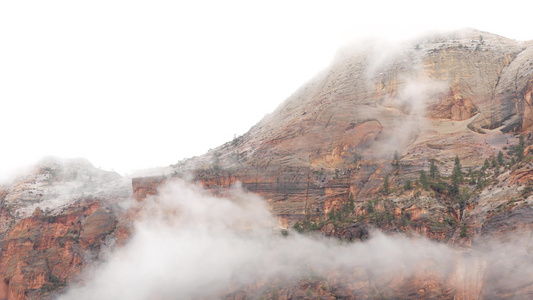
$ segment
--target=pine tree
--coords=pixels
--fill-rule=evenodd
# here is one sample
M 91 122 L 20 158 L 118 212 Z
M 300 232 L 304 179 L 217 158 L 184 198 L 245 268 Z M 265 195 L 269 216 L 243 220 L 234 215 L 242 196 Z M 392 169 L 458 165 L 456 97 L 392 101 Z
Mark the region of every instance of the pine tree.
M 420 173 L 420 179 L 419 179 L 423 189 L 426 190 L 428 190 L 428 180 L 426 174 L 426 173 L 423 169 Z
M 480 175 L 478 179 L 476 188 L 480 190 L 481 190 L 484 188 L 484 184 L 485 186 L 484 180 L 482 175 Z
M 452 182 L 455 181 L 458 183 L 461 183 L 464 179 L 463 173 L 462 172 L 462 168 L 460 162 L 460 160 L 458 156 L 457 157 L 456 155 L 454 168 L 452 172 Z
M 504 163 L 504 156 L 502 152 L 503 151 L 499 151 L 497 158 L 497 160 L 499 164 L 499 165 L 503 165 Z
M 390 194 L 389 193 L 389 182 L 388 175 L 387 175 L 384 180 L 383 187 L 383 193 L 386 195 Z
M 459 185 L 457 181 L 452 181 L 452 183 L 448 188 L 448 189 L 450 196 L 455 198 L 459 193 Z
M 484 164 L 481 170 L 483 171 L 481 172 L 483 172 L 489 168 L 490 166 L 489 160 L 487 159 L 485 159 Z
M 439 177 L 439 172 L 437 166 L 436 166 L 434 161 L 431 161 L 429 174 L 431 178 L 436 179 Z
M 372 214 L 374 212 L 374 208 L 376 204 L 377 200 L 370 200 L 366 203 L 365 207 L 368 214 Z
M 463 177 L 462 170 L 459 157 L 457 156 L 456 155 L 454 168 L 452 172 L 452 183 L 450 187 L 449 188 L 450 195 L 455 197 L 459 195 L 459 184 L 463 181 Z
M 491 162 L 491 168 L 494 168 L 498 165 L 495 157 L 492 157 Z

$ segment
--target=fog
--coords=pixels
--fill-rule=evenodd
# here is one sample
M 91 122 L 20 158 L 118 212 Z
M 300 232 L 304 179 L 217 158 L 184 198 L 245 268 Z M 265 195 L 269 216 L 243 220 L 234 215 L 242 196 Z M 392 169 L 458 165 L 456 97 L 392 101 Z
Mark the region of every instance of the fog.
M 442 98 L 444 93 L 450 88 L 448 82 L 433 80 L 426 77 L 417 79 L 409 78 L 405 78 L 404 83 L 399 90 L 397 96 L 393 98 L 388 97 L 382 101 L 381 105 L 394 108 L 402 111 L 405 117 L 397 122 L 392 130 L 387 135 L 387 137 L 379 141 L 379 154 L 390 158 L 396 150 L 401 152 L 417 139 L 420 133 L 430 127 L 429 121 L 426 117 L 426 110 L 428 106 L 437 99 Z
M 528 40 L 532 38 L 529 11 L 519 3 L 506 2 L 506 9 L 514 9 L 503 14 L 501 4 L 484 3 L 482 9 L 477 2 L 449 1 L 437 8 L 422 1 L 333 1 L 271 1 L 267 3 L 252 3 L 242 0 L 189 2 L 163 0 L 154 2 L 96 1 L 81 3 L 59 0 L 43 1 L 0 2 L 0 36 L 4 45 L 0 48 L 1 108 L 0 128 L 6 145 L 0 156 L 0 177 L 20 165 L 47 155 L 87 158 L 98 167 L 126 174 L 138 169 L 173 164 L 183 158 L 201 154 L 245 132 L 266 114 L 270 112 L 304 82 L 326 67 L 339 46 L 360 36 L 398 38 L 408 38 L 428 28 L 472 27 L 517 39 Z M 158 145 L 157 151 L 153 151 L 153 143 Z
M 372 230 L 369 241 L 353 243 L 343 243 L 338 240 L 309 235 L 301 235 L 292 231 L 285 238 L 275 226 L 276 221 L 269 211 L 267 203 L 258 196 L 244 191 L 238 186 L 233 187 L 226 197 L 215 197 L 196 185 L 182 181 L 176 181 L 162 186 L 159 197 L 151 197 L 133 207 L 138 213 L 134 233 L 125 246 L 116 249 L 105 256 L 99 264 L 89 268 L 80 278 L 82 283 L 70 287 L 59 299 L 164 299 L 217 298 L 233 289 L 261 280 L 271 280 L 278 278 L 298 280 L 312 273 L 326 278 L 336 271 L 348 283 L 359 270 L 371 277 L 363 278 L 386 290 L 386 283 L 394 276 L 406 277 L 418 274 L 432 274 L 448 282 L 451 288 L 471 283 L 469 278 L 483 278 L 494 281 L 490 288 L 497 288 L 500 279 L 496 274 L 506 274 L 506 280 L 514 280 L 513 284 L 531 281 L 533 270 L 531 260 L 522 261 L 526 254 L 524 243 L 498 243 L 485 241 L 468 251 L 457 249 L 422 238 L 410 238 L 400 235 L 388 236 Z
M 419 36 L 414 36 L 409 40 L 398 39 L 394 40 L 382 38 L 368 38 L 347 46 L 340 51 L 337 60 L 342 61 L 356 55 L 363 55 L 357 61 L 364 61 L 365 65 L 364 74 L 361 81 L 371 86 L 370 89 L 374 89 L 374 85 L 379 86 L 380 97 L 377 102 L 379 109 L 373 117 L 384 120 L 384 115 L 390 114 L 394 124 L 377 143 L 379 147 L 375 153 L 379 156 L 390 158 L 396 150 L 401 153 L 406 147 L 416 140 L 419 134 L 430 126 L 426 113 L 428 106 L 436 104 L 449 93 L 450 83 L 445 80 L 436 79 L 425 71 L 424 58 L 425 53 L 414 49 L 421 36 L 439 36 L 447 34 L 441 31 L 431 30 Z M 409 64 L 405 65 L 404 60 L 409 60 Z M 369 112 L 365 111 L 367 118 Z

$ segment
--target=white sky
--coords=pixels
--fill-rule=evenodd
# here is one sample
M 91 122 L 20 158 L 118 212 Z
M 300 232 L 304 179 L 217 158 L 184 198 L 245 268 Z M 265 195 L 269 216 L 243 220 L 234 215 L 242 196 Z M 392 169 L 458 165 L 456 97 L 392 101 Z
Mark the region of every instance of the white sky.
M 46 155 L 88 158 L 95 166 L 125 174 L 137 169 L 173 164 L 184 158 L 199 155 L 245 132 L 265 115 L 273 110 L 297 88 L 327 65 L 340 45 L 355 36 L 384 34 L 390 37 L 403 37 L 423 29 L 449 27 L 472 27 L 520 40 L 533 40 L 531 12 L 524 1 L 500 1 L 496 4 L 461 1 L 261 1 L 98 1 L 0 1 L 0 178 L 14 169 Z

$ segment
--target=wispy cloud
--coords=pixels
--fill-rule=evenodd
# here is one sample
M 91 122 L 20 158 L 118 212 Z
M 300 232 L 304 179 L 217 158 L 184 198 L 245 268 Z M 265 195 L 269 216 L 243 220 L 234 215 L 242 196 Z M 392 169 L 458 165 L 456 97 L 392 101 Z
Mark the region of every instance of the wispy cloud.
M 178 180 L 167 185 L 160 190 L 160 196 L 150 198 L 141 204 L 142 212 L 140 219 L 135 224 L 135 232 L 127 244 L 113 252 L 92 272 L 87 272 L 80 285 L 71 287 L 60 299 L 184 299 L 199 297 L 211 298 L 228 291 L 229 287 L 245 285 L 260 279 L 271 279 L 278 276 L 298 278 L 310 271 L 324 276 L 333 271 L 341 272 L 348 283 L 355 269 L 369 271 L 377 282 L 397 276 L 404 278 L 418 274 L 434 274 L 457 290 L 477 280 L 490 280 L 488 286 L 493 289 L 506 282 L 499 279 L 497 274 L 507 274 L 522 283 L 529 282 L 533 271 L 531 260 L 523 260 L 526 249 L 513 241 L 505 243 L 485 242 L 467 252 L 457 250 L 443 244 L 433 242 L 423 238 L 408 238 L 400 235 L 393 237 L 374 232 L 368 241 L 352 244 L 339 244 L 336 240 L 300 235 L 293 232 L 284 238 L 274 226 L 274 219 L 267 209 L 266 203 L 257 196 L 235 188 L 224 198 L 214 197 L 197 186 Z

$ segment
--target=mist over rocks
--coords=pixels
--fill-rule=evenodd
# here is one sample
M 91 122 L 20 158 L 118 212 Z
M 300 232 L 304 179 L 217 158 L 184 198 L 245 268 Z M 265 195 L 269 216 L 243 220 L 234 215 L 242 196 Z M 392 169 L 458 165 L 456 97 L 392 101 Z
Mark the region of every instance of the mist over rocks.
M 289 227 L 309 213 L 315 218 L 324 216 L 333 208 L 339 208 L 351 194 L 360 208 L 377 196 L 387 175 L 394 187 L 418 180 L 420 171 L 427 171 L 433 161 L 442 175 L 451 176 L 455 157 L 459 157 L 464 171 L 479 169 L 501 151 L 510 162 L 520 132 L 530 139 L 532 129 L 528 112 L 531 101 L 527 87 L 533 75 L 526 66 L 519 69 L 522 79 L 513 87 L 513 81 L 500 79 L 516 73 L 515 60 L 528 62 L 531 45 L 473 29 L 435 34 L 400 43 L 383 43 L 371 41 L 360 41 L 343 48 L 330 67 L 309 81 L 245 134 L 205 154 L 174 165 L 176 176 L 191 176 L 213 190 L 226 187 L 239 180 L 246 189 L 260 194 L 270 203 L 282 226 Z M 390 200 L 399 208 L 428 211 L 427 207 L 421 207 L 420 199 L 435 199 L 435 195 L 424 190 L 415 198 L 416 192 L 395 194 Z M 436 205 L 439 201 L 432 201 L 432 208 L 442 207 L 439 212 L 431 211 L 440 221 L 448 215 L 460 223 L 464 208 L 451 204 Z M 426 235 L 449 239 L 453 232 L 423 226 L 417 230 Z M 513 169 L 508 176 L 529 178 L 530 166 L 522 170 Z M 504 176 L 499 182 L 505 182 L 513 192 L 506 193 L 512 198 L 519 187 L 507 181 Z M 394 153 L 398 153 L 398 160 L 393 165 Z M 508 94 L 502 99 L 498 91 Z
M 94 167 L 90 162 L 83 158 L 67 159 L 48 157 L 40 161 L 33 169 L 15 179 L 9 184 L 1 188 L 2 200 L 5 206 L 15 218 L 19 219 L 31 216 L 35 209 L 39 208 L 49 214 L 53 214 L 70 205 L 73 199 L 94 198 L 128 198 L 131 193 L 131 180 L 125 178 L 114 172 L 104 171 Z
M 275 219 L 262 199 L 242 190 L 240 186 L 231 187 L 227 198 L 216 197 L 194 184 L 174 180 L 163 185 L 158 196 L 150 196 L 141 203 L 141 212 L 130 240 L 125 246 L 117 249 L 78 286 L 71 286 L 60 299 L 149 299 L 153 298 L 172 299 L 195 299 L 232 298 L 235 290 L 253 298 L 278 296 L 283 299 L 292 299 L 303 290 L 311 298 L 336 297 L 345 292 L 347 299 L 354 299 L 355 295 L 372 298 L 377 293 L 385 297 L 416 298 L 448 297 L 462 293 L 468 298 L 483 292 L 487 297 L 498 295 L 500 289 L 531 284 L 532 266 L 531 260 L 521 261 L 527 256 L 524 237 L 511 237 L 505 242 L 485 239 L 467 250 L 452 247 L 423 238 L 408 238 L 403 235 L 385 235 L 373 229 L 367 241 L 352 243 L 342 243 L 316 235 L 301 235 L 292 230 L 286 237 L 274 228 Z M 481 286 L 473 292 L 470 285 L 480 281 L 479 275 L 485 276 L 486 288 Z M 416 295 L 409 295 L 414 287 L 423 288 L 424 292 L 416 291 Z M 316 288 L 327 284 L 331 287 Z M 307 289 L 300 286 L 306 282 Z M 499 274 L 507 274 L 503 279 Z
M 329 67 L 308 82 L 246 133 L 204 154 L 164 168 L 141 171 L 132 178 L 94 168 L 87 160 L 51 160 L 0 188 L 0 299 L 209 299 L 213 298 L 326 299 L 390 298 L 407 299 L 529 299 L 533 291 L 531 257 L 533 224 L 530 219 L 533 197 L 532 115 L 533 55 L 531 42 L 519 42 L 478 30 L 469 29 L 429 35 L 403 42 L 360 41 L 342 49 Z
M 530 69 L 531 45 L 473 29 L 435 34 L 400 43 L 358 42 L 343 48 L 330 67 L 313 78 L 245 134 L 203 155 L 176 164 L 174 177 L 187 176 L 218 195 L 238 181 L 245 189 L 261 195 L 269 204 L 281 228 L 301 226 L 306 230 L 320 230 L 332 236 L 340 236 L 353 226 L 340 218 L 371 224 L 390 234 L 402 233 L 411 236 L 423 236 L 456 246 L 469 248 L 482 232 L 499 242 L 518 233 L 521 245 L 529 244 L 526 237 L 533 229 L 530 221 L 510 212 L 516 209 L 528 209 L 533 204 L 531 181 L 526 180 L 533 174 L 531 159 L 516 162 L 520 134 L 526 139 L 526 147 L 533 140 L 530 111 L 531 103 L 530 91 L 533 73 Z M 464 285 L 453 292 L 456 298 L 489 297 L 488 283 L 479 278 L 490 273 L 479 266 L 463 280 Z M 456 159 L 460 160 L 464 176 L 454 192 L 451 180 Z M 494 217 L 502 218 L 515 225 L 504 231 L 490 225 Z M 430 166 L 436 167 L 437 175 L 424 187 L 420 178 L 422 170 L 429 176 Z M 514 297 L 527 297 L 527 288 L 512 291 Z M 353 211 L 345 212 L 353 198 Z M 495 161 L 501 151 L 502 162 Z M 508 292 L 497 297 L 510 297 Z M 350 236 L 365 236 L 354 232 Z M 389 191 L 384 192 L 385 180 Z
M 85 159 L 64 159 L 49 157 L 42 160 L 31 170 L 13 179 L 10 183 L 0 186 L 0 273 L 2 277 L 0 281 L 0 299 L 38 299 L 62 289 L 101 254 L 107 246 L 113 244 L 114 239 L 109 236 L 116 231 L 119 215 L 129 203 L 131 196 L 131 179 L 123 178 L 118 173 L 105 171 L 96 168 Z

